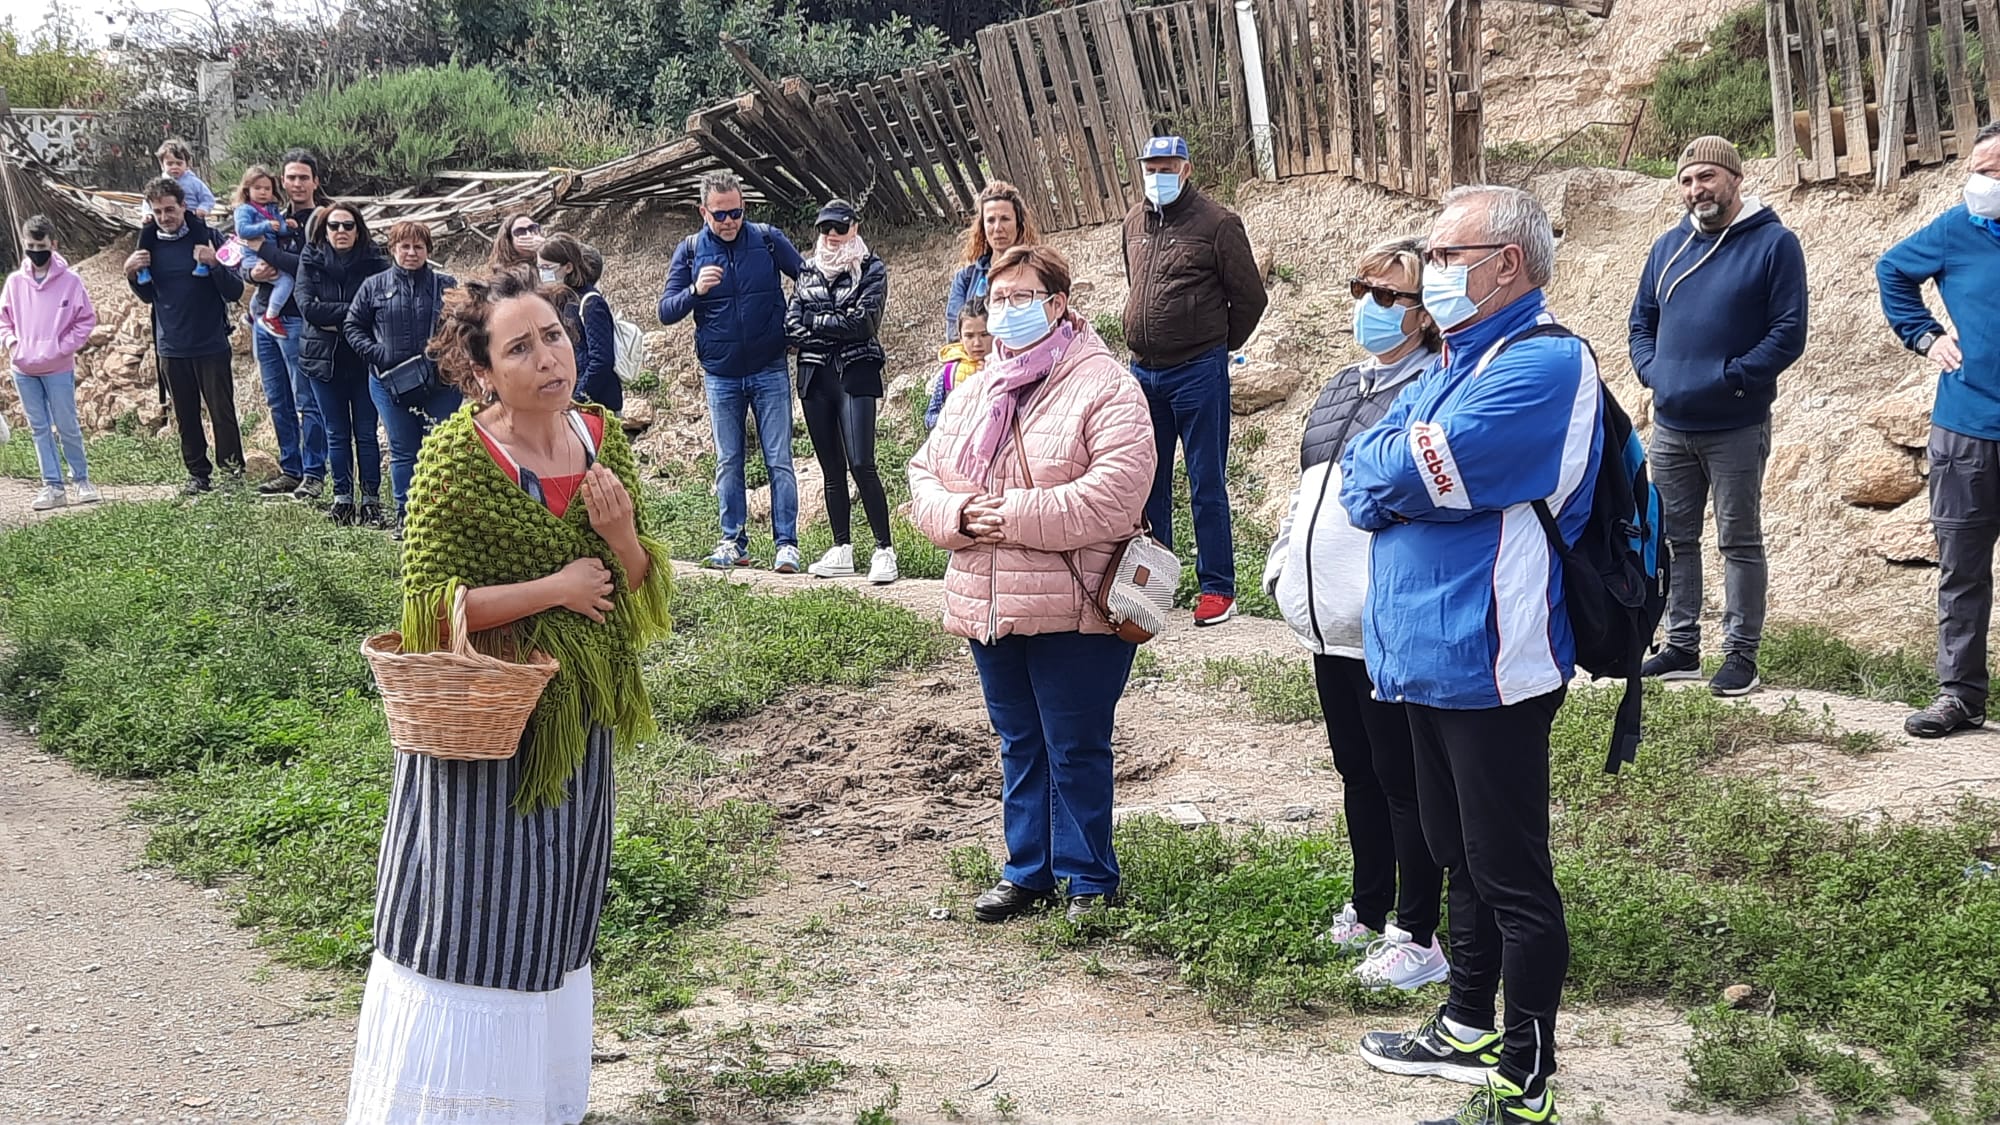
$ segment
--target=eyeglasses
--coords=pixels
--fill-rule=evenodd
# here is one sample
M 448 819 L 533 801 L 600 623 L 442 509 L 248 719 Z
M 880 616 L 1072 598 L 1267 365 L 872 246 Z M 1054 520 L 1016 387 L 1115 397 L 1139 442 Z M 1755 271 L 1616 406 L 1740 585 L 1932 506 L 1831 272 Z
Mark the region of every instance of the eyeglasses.
M 1428 265 L 1442 267 L 1452 264 L 1450 260 L 1452 256 L 1461 253 L 1481 250 L 1496 251 L 1501 250 L 1512 244 L 1459 244 L 1432 246 L 1426 251 L 1424 260 Z
M 537 223 L 531 223 L 526 225 L 514 227 L 511 232 L 512 236 L 517 238 L 527 235 L 537 235 L 542 233 L 542 227 Z
M 330 220 L 325 223 L 325 228 L 330 231 L 353 231 L 358 229 L 358 223 L 354 221 L 342 221 Z
M 737 221 L 744 218 L 746 212 L 744 207 L 716 210 L 708 210 L 707 214 L 713 219 L 719 222 Z
M 852 226 L 850 222 L 829 221 L 818 224 L 818 229 L 821 234 L 826 234 L 830 233 L 842 235 L 848 234 Z
M 994 292 L 989 293 L 989 306 L 1005 305 L 1017 309 L 1026 309 L 1041 300 L 1045 300 L 1055 295 L 1053 291 L 1028 289 L 1006 293 Z
M 1421 293 L 1403 291 L 1381 286 L 1372 285 L 1361 278 L 1355 277 L 1350 279 L 1350 295 L 1357 300 L 1365 296 L 1372 296 L 1376 303 L 1384 308 L 1391 307 L 1401 300 L 1421 301 Z

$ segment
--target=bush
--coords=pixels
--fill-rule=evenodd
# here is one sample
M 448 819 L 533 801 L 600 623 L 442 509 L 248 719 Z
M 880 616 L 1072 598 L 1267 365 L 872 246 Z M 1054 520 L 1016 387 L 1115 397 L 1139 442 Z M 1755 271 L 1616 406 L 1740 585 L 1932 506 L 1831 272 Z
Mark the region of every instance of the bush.
M 1773 154 L 1773 120 L 1763 4 L 1739 8 L 1709 34 L 1707 50 L 1693 59 L 1669 61 L 1656 75 L 1651 91 L 1650 124 L 1645 131 L 1644 155 L 1673 161 L 1686 143 L 1703 134 L 1723 135 L 1734 142 L 1746 158 Z
M 449 168 L 507 169 L 527 166 L 520 142 L 532 120 L 517 91 L 490 68 L 453 65 L 419 68 L 363 80 L 336 91 L 311 94 L 293 110 L 254 115 L 237 124 L 230 141 L 231 155 L 240 162 L 276 164 L 285 150 L 298 145 L 312 150 L 323 162 L 330 188 L 345 194 L 383 192 L 425 183 L 438 171 Z
M 71 40 L 72 30 L 58 8 L 57 14 L 31 42 L 25 43 L 10 23 L 0 23 L 0 87 L 5 89 L 11 106 L 51 109 L 64 108 L 97 108 L 114 102 L 127 84 L 97 53 Z

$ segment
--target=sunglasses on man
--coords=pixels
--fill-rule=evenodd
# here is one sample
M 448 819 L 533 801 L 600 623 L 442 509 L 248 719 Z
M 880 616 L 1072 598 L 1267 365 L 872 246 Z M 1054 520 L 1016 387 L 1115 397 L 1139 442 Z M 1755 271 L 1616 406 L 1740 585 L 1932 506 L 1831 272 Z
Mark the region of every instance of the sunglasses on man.
M 827 221 L 818 224 L 818 231 L 822 234 L 831 234 L 847 235 L 853 226 L 850 222 Z
M 724 222 L 742 220 L 747 212 L 742 206 L 728 209 L 710 210 L 706 213 L 714 220 Z

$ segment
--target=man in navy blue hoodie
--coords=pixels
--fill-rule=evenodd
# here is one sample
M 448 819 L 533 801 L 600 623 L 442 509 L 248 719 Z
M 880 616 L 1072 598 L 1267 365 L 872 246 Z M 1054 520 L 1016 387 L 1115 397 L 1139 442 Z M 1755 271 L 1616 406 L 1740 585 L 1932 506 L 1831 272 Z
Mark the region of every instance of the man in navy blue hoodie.
M 1723 663 L 1709 684 L 1717 696 L 1745 695 L 1759 685 L 1757 658 L 1766 612 L 1768 573 L 1761 526 L 1761 491 L 1770 449 L 1771 411 L 1780 374 L 1802 355 L 1806 341 L 1808 298 L 1803 251 L 1796 236 L 1756 197 L 1742 195 L 1742 161 L 1731 142 L 1713 135 L 1691 141 L 1680 158 L 1677 178 L 1688 216 L 1654 242 L 1630 313 L 1628 349 L 1639 380 L 1653 391 L 1653 432 L 1649 446 L 1649 470 L 1662 502 L 1664 535 L 1673 550 L 1674 571 L 1661 650 L 1644 664 L 1643 675 L 1669 680 L 1698 678 L 1701 674 L 1702 524 L 1711 492 L 1715 503 L 1718 547 L 1725 563 Z
M 1534 504 L 1545 503 L 1566 542 L 1574 544 L 1589 519 L 1601 449 L 1601 390 L 1595 360 L 1582 341 L 1555 328 L 1543 298 L 1556 254 L 1550 220 L 1538 201 L 1518 188 L 1470 185 L 1449 192 L 1431 234 L 1422 286 L 1424 307 L 1445 333 L 1446 361 L 1403 391 L 1380 422 L 1351 440 L 1342 453 L 1340 500 L 1355 527 L 1372 532 L 1363 627 L 1366 664 L 1379 699 L 1405 705 L 1411 731 L 1421 827 L 1433 858 L 1449 873 L 1450 988 L 1447 1003 L 1411 1033 L 1370 1032 L 1360 1046 L 1366 1063 L 1389 1073 L 1440 1077 L 1483 1087 L 1458 1114 L 1423 1125 L 1530 1125 L 1558 1120 L 1548 1078 L 1555 1068 L 1555 1021 L 1571 947 L 1549 852 L 1550 732 L 1574 669 L 1574 635 L 1565 603 L 1561 559 L 1551 548 Z M 1496 1027 L 1496 997 L 1504 984 L 1506 1023 Z
M 797 489 L 792 460 L 792 391 L 784 323 L 788 303 L 782 279 L 796 280 L 805 262 L 795 246 L 775 227 L 747 221 L 740 182 L 731 174 L 718 172 L 705 176 L 700 190 L 704 229 L 680 242 L 673 255 L 658 313 L 662 324 L 671 325 L 693 314 L 696 324 L 696 356 L 703 373 L 717 455 L 717 486 L 723 538 L 704 565 L 720 568 L 749 565 L 746 484 L 746 415 L 754 412 L 761 449 L 771 481 L 776 572 L 797 573 L 800 561 L 796 535 Z
M 213 468 L 200 414 L 205 403 L 213 429 L 216 456 L 225 472 L 239 478 L 245 466 L 231 368 L 229 305 L 241 297 L 244 283 L 216 260 L 215 249 L 222 244 L 222 237 L 185 208 L 185 192 L 175 180 L 163 176 L 146 184 L 142 193 L 158 233 L 154 250 L 137 250 L 125 260 L 124 271 L 133 294 L 151 307 L 157 360 L 179 434 L 183 460 L 190 477 L 185 491 L 191 495 L 211 491 Z
M 2000 324 L 2000 122 L 1981 129 L 1968 160 L 1964 200 L 1883 254 L 1876 267 L 1882 306 L 1893 330 L 1908 348 L 1928 357 L 1940 371 L 1929 442 L 1931 518 L 1939 547 L 1938 699 L 1905 721 L 1909 734 L 1932 738 L 1984 725 L 1989 689 L 1987 638 L 1993 606 L 1993 552 L 2000 529 L 2000 333 L 1993 327 Z M 1955 330 L 1946 329 L 1927 306 L 1921 287 L 1926 281 L 1934 281 Z

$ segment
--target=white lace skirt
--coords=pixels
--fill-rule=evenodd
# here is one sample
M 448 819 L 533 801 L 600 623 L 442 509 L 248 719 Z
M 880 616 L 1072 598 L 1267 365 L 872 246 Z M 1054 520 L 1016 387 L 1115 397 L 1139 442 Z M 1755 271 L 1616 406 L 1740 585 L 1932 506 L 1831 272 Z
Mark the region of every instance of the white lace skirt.
M 560 988 L 547 992 L 523 992 L 453 984 L 419 974 L 378 954 L 373 959 L 363 998 L 346 1120 L 353 1125 L 578 1125 L 587 1110 L 593 1031 L 592 975 L 588 965 L 567 974 Z

